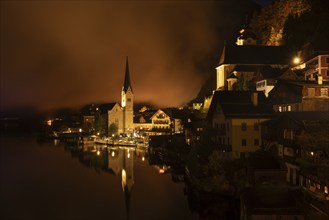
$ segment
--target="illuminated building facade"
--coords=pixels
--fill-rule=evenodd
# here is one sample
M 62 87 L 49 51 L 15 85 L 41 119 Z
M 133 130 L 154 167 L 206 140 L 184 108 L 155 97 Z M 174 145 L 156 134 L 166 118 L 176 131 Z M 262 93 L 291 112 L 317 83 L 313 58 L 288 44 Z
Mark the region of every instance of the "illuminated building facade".
M 214 138 L 216 144 L 221 151 L 221 156 L 224 158 L 236 159 L 246 157 L 251 153 L 259 149 L 262 144 L 261 139 L 261 131 L 260 124 L 264 121 L 270 119 L 272 115 L 272 108 L 267 104 L 265 95 L 261 92 L 239 91 L 215 91 L 210 108 L 208 112 L 207 119 L 210 127 L 213 128 L 216 134 Z
M 305 77 L 305 80 L 312 81 L 318 81 L 319 84 L 322 84 L 322 81 L 329 81 L 329 54 L 322 54 L 320 55 L 314 56 L 313 58 L 309 59 L 304 62 L 300 61 L 298 65 L 293 68 L 295 70 L 302 70 Z

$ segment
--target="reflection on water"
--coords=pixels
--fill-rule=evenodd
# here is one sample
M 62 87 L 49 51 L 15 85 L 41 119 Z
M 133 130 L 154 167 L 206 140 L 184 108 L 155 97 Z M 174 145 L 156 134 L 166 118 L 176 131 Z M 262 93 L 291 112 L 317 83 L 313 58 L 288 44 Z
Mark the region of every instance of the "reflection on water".
M 144 149 L 125 147 L 108 147 L 104 145 L 88 145 L 82 146 L 75 143 L 65 143 L 55 140 L 51 143 L 36 144 L 33 139 L 6 138 L 6 140 L 1 140 L 1 153 L 7 157 L 1 159 L 1 178 L 2 182 L 0 199 L 1 203 L 0 218 L 5 219 L 152 219 L 238 219 L 233 210 L 237 210 L 230 199 L 197 191 L 185 183 L 184 160 L 181 154 L 164 148 L 156 148 Z M 74 160 L 67 158 L 68 154 Z
M 146 149 L 142 149 L 133 147 L 111 146 L 111 147 L 104 145 L 79 145 L 74 143 L 72 144 L 66 144 L 65 148 L 70 151 L 72 155 L 79 157 L 80 162 L 93 168 L 99 172 L 102 170 L 114 175 L 120 178 L 122 189 L 124 196 L 126 211 L 126 215 L 129 219 L 130 208 L 130 204 L 131 196 L 134 184 L 134 169 L 135 157 L 139 160 L 144 162 L 148 157 Z

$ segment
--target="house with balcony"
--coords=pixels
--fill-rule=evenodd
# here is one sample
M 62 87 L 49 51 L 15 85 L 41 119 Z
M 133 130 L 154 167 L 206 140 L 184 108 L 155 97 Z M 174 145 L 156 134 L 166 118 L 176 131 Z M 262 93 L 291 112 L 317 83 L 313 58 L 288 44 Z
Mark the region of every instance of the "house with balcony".
M 147 110 L 140 112 L 136 113 L 134 119 L 134 123 L 135 131 L 142 133 L 146 133 L 149 135 L 157 135 L 177 133 L 184 133 L 184 125 L 187 118 L 187 113 L 182 110 L 174 108 L 167 108 L 165 109 L 151 110 Z
M 314 81 L 306 81 L 284 80 L 277 80 L 277 81 L 274 87 L 269 93 L 268 98 L 271 105 L 272 105 L 275 112 L 296 111 L 329 111 L 329 98 L 328 94 L 329 88 L 329 82 L 324 82 L 320 84 Z
M 315 112 L 313 111 L 309 111 L 305 112 L 291 112 L 279 113 L 270 121 L 262 123 L 263 131 L 262 138 L 264 143 L 272 143 L 272 149 L 276 148 L 274 151 L 281 157 L 282 157 L 287 167 L 286 180 L 289 184 L 300 186 L 304 189 L 314 193 L 315 196 L 324 200 L 329 200 L 328 192 L 329 180 L 329 139 L 328 135 L 329 131 L 329 113 L 324 111 Z
M 303 74 L 305 80 L 310 81 L 329 81 L 329 53 L 327 52 L 316 52 L 312 57 L 306 56 L 301 58 L 297 58 L 299 59 L 299 61 L 296 66 L 295 65 L 292 69 L 297 71 L 301 71 Z
M 136 132 L 141 133 L 146 133 L 151 131 L 152 129 L 152 122 L 151 117 L 158 111 L 156 110 L 146 110 L 144 111 L 140 111 L 135 113 L 134 118 L 134 127 Z
M 267 103 L 266 98 L 263 92 L 239 91 L 216 91 L 213 98 L 208 112 L 207 119 L 208 126 L 214 131 L 214 135 L 213 140 L 218 148 L 222 153 L 222 157 L 235 159 L 247 157 L 249 153 L 259 150 L 262 144 L 260 123 L 270 119 L 273 111 Z

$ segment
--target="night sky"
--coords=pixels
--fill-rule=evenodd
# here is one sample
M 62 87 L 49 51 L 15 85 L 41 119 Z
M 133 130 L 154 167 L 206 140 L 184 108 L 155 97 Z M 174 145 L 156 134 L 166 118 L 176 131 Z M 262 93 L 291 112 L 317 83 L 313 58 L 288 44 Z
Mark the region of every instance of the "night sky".
M 64 107 L 77 107 L 89 103 L 112 102 L 119 101 L 124 76 L 126 55 L 128 57 L 135 102 L 149 102 L 159 107 L 166 106 L 180 106 L 194 98 L 209 75 L 214 74 L 224 41 L 234 42 L 246 16 L 251 14 L 255 5 L 251 0 L 225 0 L 221 1 L 103 1 L 96 2 L 86 1 L 55 1 L 47 2 L 35 1 L 1 1 L 1 76 L 0 87 L 1 111 L 24 106 L 29 106 L 41 111 Z

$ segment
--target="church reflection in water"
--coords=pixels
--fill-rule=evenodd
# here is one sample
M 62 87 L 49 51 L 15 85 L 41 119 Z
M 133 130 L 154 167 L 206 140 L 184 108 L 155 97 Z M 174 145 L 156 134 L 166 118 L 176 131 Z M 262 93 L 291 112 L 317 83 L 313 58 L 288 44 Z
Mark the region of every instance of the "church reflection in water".
M 96 172 L 105 172 L 115 176 L 121 181 L 122 191 L 124 196 L 125 204 L 126 218 L 130 219 L 130 205 L 131 197 L 134 185 L 134 166 L 139 161 L 155 168 L 160 175 L 170 175 L 173 183 L 184 183 L 184 193 L 187 198 L 188 208 L 192 214 L 197 214 L 200 219 L 216 219 L 219 215 L 221 219 L 239 219 L 238 206 L 237 201 L 218 195 L 201 192 L 191 187 L 185 177 L 185 161 L 183 160 L 184 156 L 179 153 L 163 148 L 154 148 L 142 149 L 133 147 L 129 147 L 98 145 L 91 145 L 77 146 L 76 144 L 71 146 L 66 144 L 65 149 L 70 152 L 72 157 L 78 158 L 81 163 L 90 168 L 94 168 Z M 141 166 L 145 168 L 146 166 Z
M 132 190 L 134 183 L 134 158 L 136 149 L 134 148 L 133 148 L 111 147 L 113 148 L 108 148 L 108 169 L 112 170 L 117 176 L 121 176 L 121 179 L 122 189 L 124 193 L 125 199 L 127 216 L 129 215 L 130 205 L 130 199 Z
M 74 146 L 70 146 L 66 145 L 66 149 L 70 151 L 73 157 L 78 157 L 80 162 L 85 165 L 91 168 L 94 168 L 97 172 L 104 171 L 114 175 L 121 179 L 121 183 L 125 201 L 127 219 L 129 217 L 130 207 L 130 200 L 132 191 L 134 184 L 134 160 L 139 159 L 142 161 L 146 161 L 148 158 L 148 153 L 146 149 L 141 149 L 133 147 L 122 147 L 117 146 L 109 147 L 105 145 L 92 145 Z

